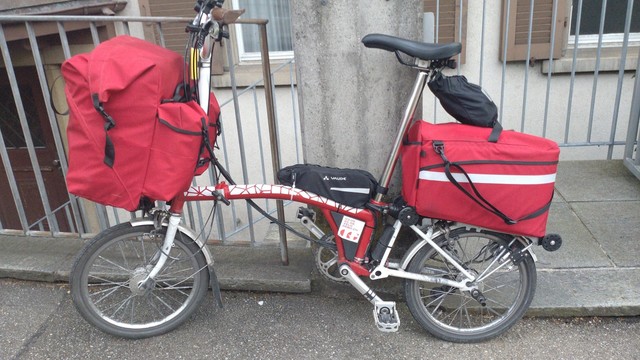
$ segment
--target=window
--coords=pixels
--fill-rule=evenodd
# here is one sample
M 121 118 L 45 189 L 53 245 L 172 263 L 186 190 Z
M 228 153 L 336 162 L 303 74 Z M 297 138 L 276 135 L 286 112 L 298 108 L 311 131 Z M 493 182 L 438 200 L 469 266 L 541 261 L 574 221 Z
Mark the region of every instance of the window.
M 582 0 L 580 28 L 577 46 L 575 40 L 579 0 L 535 0 L 531 42 L 531 60 L 543 60 L 542 72 L 562 73 L 575 72 L 594 72 L 599 55 L 599 71 L 618 71 L 622 63 L 620 59 L 627 11 L 627 0 L 609 0 L 606 4 L 603 33 L 603 44 L 600 51 L 595 51 L 598 43 L 603 0 Z M 503 60 L 504 46 L 507 46 L 506 61 L 517 61 L 526 60 L 528 47 L 529 27 L 531 0 L 503 0 L 503 8 L 500 59 Z M 629 46 L 640 46 L 640 1 L 632 0 L 634 3 L 631 21 Z M 623 70 L 634 70 L 637 59 L 637 50 L 629 49 Z M 554 44 L 553 55 L 554 62 L 548 61 L 552 40 Z M 552 32 L 554 8 L 556 21 L 555 32 Z M 508 24 L 508 39 L 504 42 L 504 33 Z M 573 61 L 574 48 L 576 52 L 576 62 Z
M 604 46 L 621 46 L 623 41 L 624 31 L 627 12 L 627 0 L 607 1 L 604 16 L 603 33 L 603 37 L 602 41 Z M 602 5 L 605 3 L 601 0 L 582 0 L 582 7 L 580 17 L 580 28 L 578 40 L 581 47 L 596 47 L 599 39 L 599 32 L 602 19 Z M 640 1 L 634 1 L 631 17 L 630 37 L 629 38 L 630 42 L 636 42 L 640 41 Z M 575 45 L 575 38 L 579 6 L 579 0 L 572 0 L 571 27 L 569 41 L 569 45 Z
M 533 4 L 533 10 L 530 57 L 534 59 L 548 59 L 552 40 L 554 44 L 553 59 L 561 58 L 564 35 L 568 21 L 566 14 L 566 0 L 535 0 Z M 528 54 L 531 0 L 503 0 L 502 25 L 500 34 L 501 40 L 501 48 L 499 54 L 501 62 L 505 54 L 503 47 L 507 46 L 506 61 L 513 61 L 526 60 Z M 555 26 L 553 24 L 555 7 Z
M 234 0 L 233 5 L 236 8 L 244 8 L 246 11 L 242 18 L 251 19 L 268 19 L 267 30 L 267 37 L 270 54 L 270 59 L 288 59 L 293 57 L 293 50 L 291 30 L 291 19 L 289 5 L 289 0 Z M 238 53 L 240 61 L 249 61 L 260 60 L 260 42 L 259 27 L 256 25 L 242 24 L 244 25 L 236 25 Z

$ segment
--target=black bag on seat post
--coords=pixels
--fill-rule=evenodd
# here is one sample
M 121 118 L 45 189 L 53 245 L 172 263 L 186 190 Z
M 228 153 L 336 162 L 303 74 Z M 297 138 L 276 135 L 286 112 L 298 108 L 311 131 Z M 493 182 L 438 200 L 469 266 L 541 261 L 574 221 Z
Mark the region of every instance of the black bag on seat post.
M 372 198 L 376 191 L 378 184 L 374 177 L 367 171 L 355 169 L 343 169 L 306 164 L 298 164 L 283 168 L 278 172 L 277 177 L 281 184 L 308 191 L 350 207 L 362 208 Z
M 446 76 L 439 72 L 429 81 L 428 85 L 433 94 L 439 99 L 441 105 L 447 113 L 463 124 L 476 126 L 494 128 L 488 140 L 496 143 L 502 130 L 501 124 L 497 121 L 498 115 L 497 106 L 485 93 L 479 85 L 469 83 L 465 76 Z

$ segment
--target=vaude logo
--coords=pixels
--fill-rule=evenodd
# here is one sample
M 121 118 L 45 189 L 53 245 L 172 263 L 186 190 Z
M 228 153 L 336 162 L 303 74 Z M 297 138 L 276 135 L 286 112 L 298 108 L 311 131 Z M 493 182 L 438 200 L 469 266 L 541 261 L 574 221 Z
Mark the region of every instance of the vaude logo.
M 325 181 L 333 180 L 336 181 L 345 181 L 348 179 L 345 177 L 337 177 L 335 176 L 329 177 L 330 176 L 326 176 L 322 179 Z

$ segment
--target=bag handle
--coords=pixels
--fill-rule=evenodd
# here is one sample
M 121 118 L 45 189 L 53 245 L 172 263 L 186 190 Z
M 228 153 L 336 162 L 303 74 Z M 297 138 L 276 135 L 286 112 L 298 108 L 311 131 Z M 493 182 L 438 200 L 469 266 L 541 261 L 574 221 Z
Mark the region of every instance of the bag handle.
M 503 129 L 500 123 L 496 120 L 495 119 L 494 124 L 492 130 L 488 139 L 489 142 L 496 143 L 498 142 L 500 136 Z
M 459 164 L 449 161 L 444 154 L 444 143 L 441 141 L 434 141 L 433 144 L 434 151 L 440 156 L 444 162 L 445 175 L 452 184 L 481 207 L 499 217 L 509 225 L 514 225 L 521 221 L 531 219 L 539 216 L 545 213 L 550 207 L 553 197 L 553 193 L 551 199 L 542 207 L 518 219 L 513 219 L 505 214 L 482 196 L 466 171 Z M 474 194 L 472 194 L 459 183 L 452 174 L 450 169 L 452 166 L 460 171 L 467 180 Z

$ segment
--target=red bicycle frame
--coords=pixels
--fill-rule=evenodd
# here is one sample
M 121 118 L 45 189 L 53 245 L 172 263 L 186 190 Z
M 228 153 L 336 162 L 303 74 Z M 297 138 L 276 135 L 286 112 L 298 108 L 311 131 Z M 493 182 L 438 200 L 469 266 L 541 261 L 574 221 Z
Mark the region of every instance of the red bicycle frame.
M 373 237 L 376 225 L 376 215 L 372 210 L 349 207 L 310 192 L 288 186 L 263 184 L 243 185 L 231 185 L 223 182 L 215 186 L 193 186 L 181 196 L 172 201 L 171 213 L 181 213 L 185 201 L 197 201 L 218 200 L 216 194 L 220 193 L 228 200 L 268 199 L 283 200 L 289 200 L 313 206 L 319 208 L 330 225 L 331 231 L 335 234 L 339 263 L 348 263 L 359 276 L 368 276 L 371 271 L 363 266 L 366 257 L 366 253 Z M 354 219 L 364 223 L 363 229 L 354 240 L 357 245 L 352 261 L 347 257 L 342 237 L 338 236 L 341 227 L 335 220 L 331 213 L 342 215 L 348 219 Z

